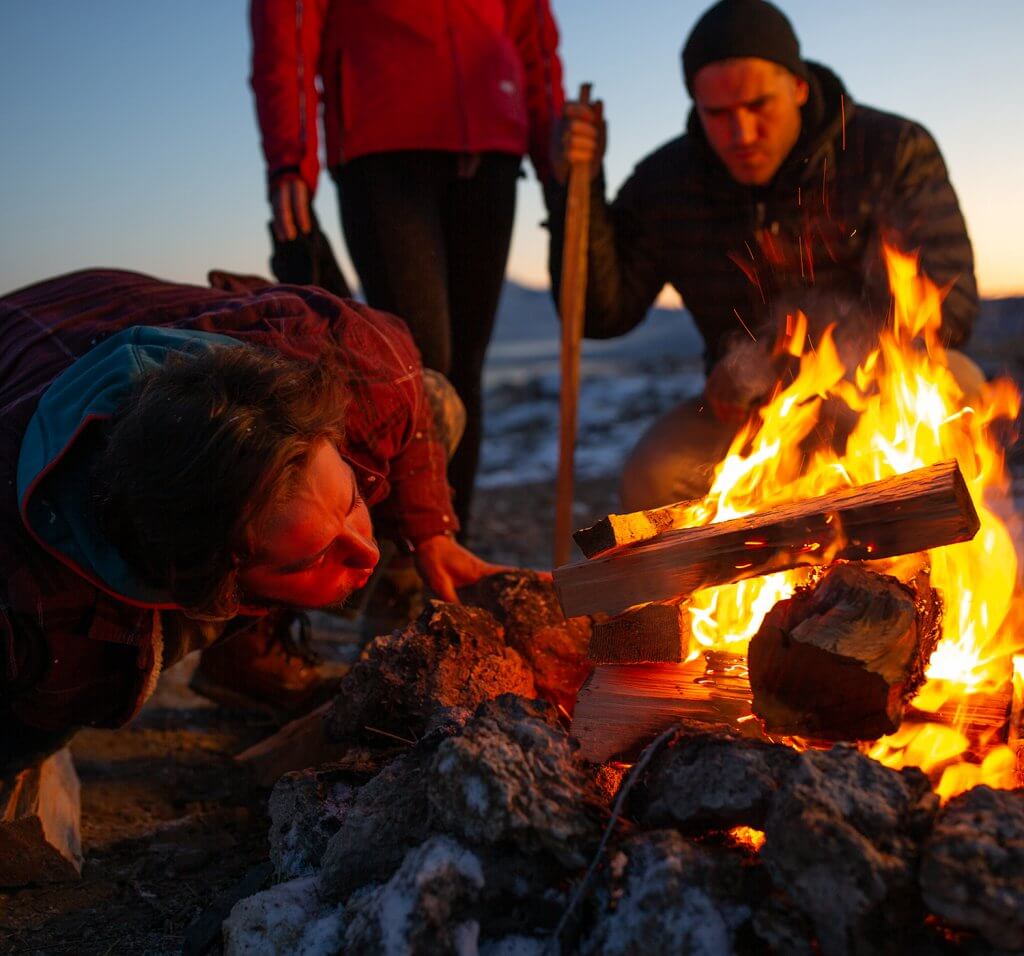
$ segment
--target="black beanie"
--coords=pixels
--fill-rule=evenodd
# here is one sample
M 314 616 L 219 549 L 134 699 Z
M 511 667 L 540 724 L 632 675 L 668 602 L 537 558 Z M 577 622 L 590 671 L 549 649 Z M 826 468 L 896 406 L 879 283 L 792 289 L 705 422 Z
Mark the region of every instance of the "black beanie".
M 777 63 L 801 78 L 807 79 L 807 69 L 800 55 L 799 42 L 787 17 L 776 7 L 765 0 L 721 0 L 704 13 L 692 30 L 684 45 L 682 53 L 683 72 L 687 90 L 692 93 L 693 81 L 699 70 L 710 63 L 733 58 L 757 58 Z

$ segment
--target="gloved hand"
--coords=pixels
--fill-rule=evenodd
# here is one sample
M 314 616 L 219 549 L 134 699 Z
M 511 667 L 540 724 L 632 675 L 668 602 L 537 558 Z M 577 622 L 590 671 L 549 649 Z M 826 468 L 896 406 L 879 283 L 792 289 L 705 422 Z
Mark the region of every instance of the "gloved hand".
M 779 378 L 778 361 L 764 348 L 752 340 L 738 340 L 726 353 L 711 370 L 705 386 L 705 398 L 716 417 L 723 422 L 742 424 L 753 411 L 769 399 Z

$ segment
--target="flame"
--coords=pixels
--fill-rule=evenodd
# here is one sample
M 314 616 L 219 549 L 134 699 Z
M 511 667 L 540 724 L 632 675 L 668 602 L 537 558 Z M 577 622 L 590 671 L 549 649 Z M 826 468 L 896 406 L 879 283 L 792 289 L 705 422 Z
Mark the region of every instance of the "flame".
M 746 826 L 737 826 L 728 831 L 729 836 L 735 844 L 742 845 L 755 852 L 759 851 L 764 844 L 765 840 L 765 835 L 763 831 Z
M 930 551 L 931 583 L 942 592 L 945 606 L 942 638 L 927 670 L 928 681 L 915 702 L 917 710 L 932 714 L 948 702 L 997 689 L 1009 680 L 1011 655 L 1022 648 L 1012 632 L 1024 634 L 1024 629 L 1004 627 L 1017 581 L 1017 559 L 1012 537 L 996 511 L 1008 511 L 1009 486 L 1002 449 L 993 432 L 994 421 L 1017 418 L 1021 396 L 1008 380 L 980 383 L 968 395 L 953 370 L 964 358 L 947 352 L 940 339 L 943 292 L 919 272 L 917 257 L 884 248 L 894 306 L 876 347 L 852 371 L 844 367 L 831 326 L 813 342 L 805 315 L 789 316 L 773 354 L 799 361 L 799 370 L 744 426 L 717 467 L 709 495 L 690 507 L 686 524 L 696 526 L 742 517 L 781 504 L 875 481 L 955 458 L 959 463 L 981 520 L 980 531 L 972 541 Z M 700 647 L 742 652 L 769 609 L 817 572 L 802 568 L 696 592 L 691 601 L 692 631 Z M 935 722 L 906 727 L 872 747 L 871 754 L 891 766 L 918 765 L 934 775 L 941 793 L 947 797 L 978 782 L 1010 786 L 1006 748 L 990 750 L 980 765 L 961 759 L 969 745 L 962 729 Z M 844 414 L 853 428 L 841 450 L 821 439 Z M 898 577 L 897 559 L 884 566 Z

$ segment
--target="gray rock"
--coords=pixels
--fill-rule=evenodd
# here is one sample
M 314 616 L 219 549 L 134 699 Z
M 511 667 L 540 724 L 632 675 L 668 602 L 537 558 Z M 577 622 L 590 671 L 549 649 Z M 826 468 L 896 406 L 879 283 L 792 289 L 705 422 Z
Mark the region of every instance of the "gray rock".
M 519 654 L 505 644 L 501 627 L 487 611 L 432 600 L 418 620 L 401 631 L 375 638 L 364 651 L 360 660 L 344 677 L 325 724 L 328 735 L 336 741 L 371 735 L 379 742 L 381 730 L 409 740 L 422 734 L 437 711 L 446 708 L 474 708 L 482 702 L 507 692 L 533 696 L 535 688 L 531 669 Z
M 270 858 L 274 865 L 276 882 L 281 882 L 313 874 L 319 867 L 328 842 L 341 826 L 355 799 L 357 788 L 343 779 L 346 775 L 322 768 L 291 772 L 280 778 L 270 795 L 268 809 L 271 820 L 269 836 Z
M 682 733 L 656 754 L 643 778 L 630 796 L 630 811 L 641 825 L 648 828 L 671 826 L 693 833 L 744 825 L 762 830 L 772 799 L 785 775 L 799 757 L 791 748 L 750 739 L 706 733 L 696 734 Z
M 346 929 L 343 952 L 352 956 L 439 956 L 443 954 L 476 955 L 479 926 L 470 915 L 484 882 L 480 861 L 474 854 L 447 836 L 435 836 L 407 854 L 400 867 L 386 884 L 367 887 L 352 895 L 345 909 Z
M 919 877 L 922 895 L 928 908 L 955 927 L 978 932 L 990 945 L 1010 950 L 1024 949 L 1024 789 L 1008 791 L 979 786 L 952 800 L 939 814 L 933 831 L 924 847 Z
M 742 866 L 739 858 L 724 851 L 717 852 L 692 844 L 673 829 L 640 833 L 624 841 L 610 859 L 607 885 L 600 899 L 604 903 L 580 949 L 584 956 L 650 956 L 663 953 L 675 956 L 725 956 L 736 951 L 736 932 L 750 917 L 750 910 L 742 901 Z
M 401 863 L 407 852 L 425 840 L 432 832 L 425 789 L 424 767 L 432 756 L 433 748 L 422 745 L 394 760 L 358 791 L 337 832 L 331 837 L 323 854 L 319 880 L 320 891 L 326 898 L 343 899 L 363 884 L 386 880 Z
M 560 956 L 561 948 L 548 939 L 519 935 L 510 935 L 496 940 L 490 940 L 482 942 L 479 949 L 479 956 Z
M 923 773 L 916 768 L 893 771 L 847 747 L 838 746 L 827 752 L 809 751 L 802 754 L 775 797 L 765 825 L 766 842 L 760 854 L 773 881 L 812 922 L 824 956 L 869 953 L 900 952 L 900 937 L 919 920 L 915 874 L 920 842 L 927 833 L 938 804 Z
M 297 956 L 333 956 L 340 951 L 344 928 L 342 908 L 322 901 L 317 894 L 315 878 L 305 877 L 280 884 L 238 902 L 222 925 L 224 956 L 277 956 L 283 952 Z
M 439 747 L 428 771 L 427 795 L 440 826 L 470 844 L 485 845 L 510 844 L 527 853 L 545 851 L 569 869 L 585 865 L 599 837 L 602 796 L 576 756 L 575 745 L 561 728 L 552 725 L 555 714 L 545 705 L 508 696 L 482 707 L 460 736 L 446 740 Z

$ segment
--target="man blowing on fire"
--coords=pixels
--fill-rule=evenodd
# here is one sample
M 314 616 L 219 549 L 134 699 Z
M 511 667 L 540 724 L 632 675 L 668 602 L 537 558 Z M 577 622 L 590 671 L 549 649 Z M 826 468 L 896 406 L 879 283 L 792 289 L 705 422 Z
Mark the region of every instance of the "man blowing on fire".
M 694 101 L 685 133 L 643 159 L 610 204 L 605 201 L 601 164 L 606 136 L 601 104 L 567 103 L 560 137 L 554 143 L 555 167 L 563 181 L 569 161 L 590 161 L 593 169 L 585 334 L 599 339 L 623 334 L 639 324 L 666 282 L 678 291 L 705 340 L 706 394 L 669 411 L 648 430 L 625 463 L 621 493 L 627 511 L 703 496 L 740 422 L 769 396 L 780 374 L 770 352 L 785 315 L 801 308 L 818 331 L 836 320 L 836 341 L 848 369 L 856 365 L 890 309 L 882 240 L 909 251 L 920 248 L 922 272 L 947 292 L 943 307 L 943 343 L 955 349 L 968 339 L 978 307 L 970 239 L 938 147 L 927 131 L 913 121 L 856 104 L 830 69 L 802 59 L 796 35 L 784 14 L 765 0 L 723 0 L 705 12 L 683 45 L 682 64 L 685 84 Z M 550 191 L 552 288 L 559 288 L 566 191 Z M 968 391 L 982 375 L 964 356 L 950 352 L 951 367 Z
M 164 669 L 195 648 L 220 655 L 207 677 L 237 694 L 281 704 L 299 703 L 312 689 L 317 675 L 301 658 L 284 650 L 273 625 L 277 608 L 332 608 L 365 584 L 378 560 L 377 533 L 407 541 L 425 580 L 440 597 L 455 601 L 455 588 L 495 570 L 453 540 L 457 524 L 445 476 L 448 455 L 434 420 L 441 403 L 429 400 L 418 354 L 404 323 L 311 287 L 269 287 L 241 294 L 168 283 L 124 271 L 88 271 L 52 279 L 0 299 L 0 466 L 4 493 L 0 522 L 0 776 L 56 749 L 81 725 L 119 727 L 137 713 Z

